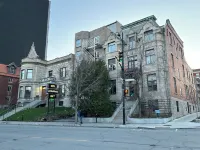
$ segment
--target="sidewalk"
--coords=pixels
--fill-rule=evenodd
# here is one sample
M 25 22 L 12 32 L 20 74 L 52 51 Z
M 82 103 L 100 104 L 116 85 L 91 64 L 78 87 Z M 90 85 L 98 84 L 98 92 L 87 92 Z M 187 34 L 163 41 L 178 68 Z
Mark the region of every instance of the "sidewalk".
M 75 122 L 26 122 L 8 121 L 0 121 L 0 126 L 1 124 L 16 125 L 25 125 L 44 126 L 56 126 L 75 127 L 84 127 L 103 128 L 118 128 L 137 129 L 194 129 L 199 128 L 200 130 L 200 123 L 190 122 L 193 120 L 198 117 L 197 116 L 197 113 L 194 113 L 174 120 L 165 124 L 128 124 L 124 125 L 107 123 L 83 123 L 82 125 L 76 124 L 73 123 Z M 199 116 L 200 114 L 200 113 L 198 113 Z

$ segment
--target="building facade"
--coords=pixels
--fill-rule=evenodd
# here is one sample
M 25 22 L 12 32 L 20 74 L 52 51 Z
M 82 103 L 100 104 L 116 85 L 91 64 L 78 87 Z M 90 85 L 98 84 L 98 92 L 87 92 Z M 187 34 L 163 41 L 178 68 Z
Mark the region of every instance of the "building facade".
M 15 65 L 15 63 L 12 63 L 8 65 L 2 64 L 0 64 L 0 97 L 0 108 L 10 107 L 8 106 L 12 105 L 15 105 L 17 101 L 18 89 L 19 84 L 19 80 L 20 68 Z
M 19 66 L 21 62 L 21 59 L 25 58 L 28 55 L 29 51 L 28 51 L 33 41 L 35 41 L 35 45 L 37 49 L 37 53 L 41 59 L 46 59 L 46 51 L 48 32 L 48 28 L 50 4 L 49 0 L 0 0 L 0 20 L 1 18 L 0 31 L 1 34 L 0 39 L 0 52 L 4 54 L 0 56 L 0 63 L 7 64 L 11 62 L 15 62 L 15 64 Z
M 198 103 L 199 104 L 200 104 L 200 69 L 194 69 L 193 72 L 195 82 L 196 86 L 196 95 Z M 198 105 L 198 106 L 199 106 L 200 105 Z M 199 108 L 199 110 L 200 110 L 200 109 Z
M 54 59 L 49 61 L 41 60 L 35 51 L 34 42 L 29 53 L 27 57 L 23 59 L 22 58 L 21 68 L 21 72 L 19 85 L 18 102 L 21 103 L 29 102 L 36 99 L 44 101 L 46 101 L 48 97 L 47 96 L 47 84 L 51 82 L 52 82 L 56 83 L 58 87 L 59 93 L 57 96 L 56 103 L 57 106 L 71 106 L 70 99 L 69 101 L 68 94 L 68 87 L 69 80 L 73 70 L 74 64 L 74 55 L 72 54 L 62 57 Z
M 126 79 L 134 79 L 133 77 L 135 68 L 139 68 L 141 72 L 140 89 L 141 107 L 143 115 L 147 115 L 150 113 L 154 113 L 155 110 L 160 110 L 161 115 L 166 116 L 172 116 L 175 118 L 194 112 L 197 110 L 195 98 L 195 89 L 194 80 L 192 76 L 192 71 L 185 60 L 184 53 L 183 43 L 168 19 L 165 24 L 166 25 L 160 26 L 156 23 L 156 16 L 150 16 L 123 26 L 117 21 L 114 23 L 97 29 L 92 31 L 84 31 L 76 33 L 75 38 L 75 52 L 76 58 L 80 60 L 80 56 L 87 57 L 91 59 L 101 59 L 105 61 L 107 65 L 111 79 L 111 87 L 110 91 L 111 95 L 111 100 L 117 103 L 121 103 L 122 97 L 122 86 L 121 69 L 120 65 L 117 61 L 119 51 L 122 51 L 122 31 L 123 33 L 123 43 L 125 68 L 124 69 Z M 126 96 L 126 100 L 135 100 L 136 89 L 134 81 L 132 82 L 126 82 L 126 88 L 129 92 Z

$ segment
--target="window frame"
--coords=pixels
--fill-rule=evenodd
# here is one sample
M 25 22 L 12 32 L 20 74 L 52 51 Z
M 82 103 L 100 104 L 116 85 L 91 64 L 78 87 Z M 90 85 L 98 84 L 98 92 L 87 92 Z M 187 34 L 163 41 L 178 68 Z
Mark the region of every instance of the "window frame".
M 20 79 L 25 79 L 25 74 L 26 70 L 24 69 L 22 69 L 20 73 Z M 23 72 L 23 76 L 22 74 Z
M 27 69 L 26 78 L 27 79 L 33 79 L 33 69 Z M 28 78 L 28 76 L 30 72 L 28 71 L 32 71 L 31 74 L 31 78 Z
M 21 86 L 19 88 L 19 94 L 18 98 L 23 98 L 24 97 L 23 92 L 24 92 L 24 88 L 25 87 Z M 22 90 L 21 91 L 21 89 L 22 89 Z
M 154 29 L 146 31 L 144 33 L 144 42 L 150 42 L 154 40 L 155 40 L 155 36 L 153 30 Z
M 179 112 L 179 101 L 176 101 L 176 104 L 177 112 Z
M 109 71 L 113 71 L 116 70 L 116 59 L 115 58 L 112 58 L 108 59 L 108 69 Z M 113 61 L 111 60 L 114 60 L 114 63 L 109 63 L 109 62 Z M 110 67 L 111 64 L 112 67 Z
M 108 43 L 108 52 L 110 53 L 118 51 L 117 50 L 117 46 L 115 42 L 110 42 L 112 43 Z M 114 47 L 113 46 L 115 47 L 115 50 L 114 51 L 110 51 L 110 46 Z
M 174 56 L 171 52 L 171 57 L 172 67 L 174 68 L 175 67 L 174 64 Z
M 65 78 L 67 74 L 66 69 L 67 71 L 66 67 L 62 67 L 64 68 L 60 68 L 60 76 L 61 78 Z
M 132 36 L 130 37 L 129 38 L 129 48 L 130 50 L 135 48 L 136 47 L 135 43 L 136 45 L 135 38 L 136 37 Z M 131 39 L 133 40 L 130 40 Z
M 110 94 L 112 95 L 116 95 L 117 93 L 117 85 L 115 84 L 117 84 L 116 81 L 117 80 L 110 80 Z M 113 85 L 113 83 L 114 83 L 114 84 Z
M 32 92 L 32 86 L 25 86 L 24 98 L 27 99 L 31 99 L 32 94 L 31 90 Z M 26 91 L 29 91 L 25 89 L 29 88 L 30 87 L 30 97 L 26 97 Z
M 146 50 L 145 53 L 145 57 L 146 65 L 155 64 L 156 63 L 156 59 L 155 50 L 153 49 L 148 49 L 150 50 Z M 150 58 L 149 59 L 149 60 L 146 59 Z M 151 51 L 152 51 L 152 52 L 151 53 Z M 148 52 L 150 53 L 147 53 Z M 149 63 L 148 64 L 148 62 L 149 62 Z
M 147 83 L 148 91 L 157 91 L 157 78 L 156 73 L 152 73 L 154 74 L 148 74 L 147 77 Z M 154 76 L 155 80 L 149 81 L 149 77 L 152 76 Z M 150 83 L 152 84 L 149 84 Z
M 12 93 L 12 87 L 13 89 L 12 85 L 8 85 L 7 90 L 7 92 Z
M 53 70 L 49 70 L 48 73 L 48 77 L 52 77 L 53 75 Z
M 177 82 L 175 77 L 173 77 L 174 84 L 174 88 L 176 95 L 177 93 Z
M 128 69 L 132 69 L 136 67 L 136 62 L 137 62 L 137 55 L 130 56 L 127 58 L 128 59 Z M 131 58 L 133 58 L 132 60 Z M 131 65 L 130 65 L 131 64 Z M 131 67 L 130 67 L 131 66 Z
M 75 43 L 76 47 L 76 48 L 81 47 L 81 39 L 77 39 Z M 80 42 L 80 43 L 79 44 L 79 42 Z
M 9 77 L 8 79 L 8 83 L 13 83 L 13 78 Z

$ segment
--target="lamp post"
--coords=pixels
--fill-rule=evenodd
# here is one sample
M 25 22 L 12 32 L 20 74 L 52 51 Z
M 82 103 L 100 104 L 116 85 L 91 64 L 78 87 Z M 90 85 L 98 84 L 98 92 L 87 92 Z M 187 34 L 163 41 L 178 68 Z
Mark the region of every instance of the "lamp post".
M 121 64 L 122 72 L 122 86 L 123 92 L 122 96 L 123 106 L 123 125 L 127 124 L 126 123 L 125 116 L 125 87 L 126 89 L 125 82 L 124 67 L 124 44 L 123 35 L 123 31 L 121 35 L 118 33 L 117 36 L 120 37 L 122 47 L 121 45 L 122 52 L 121 50 L 122 54 L 122 66 Z

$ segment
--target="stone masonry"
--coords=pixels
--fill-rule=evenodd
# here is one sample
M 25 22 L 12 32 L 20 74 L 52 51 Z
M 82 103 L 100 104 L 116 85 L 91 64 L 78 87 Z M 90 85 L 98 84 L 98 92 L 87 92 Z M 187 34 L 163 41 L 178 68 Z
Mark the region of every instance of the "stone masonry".
M 48 61 L 41 60 L 37 54 L 36 53 L 35 49 L 34 44 L 33 44 L 27 58 L 22 59 L 21 68 L 21 74 L 19 86 L 18 102 L 25 103 L 23 102 L 28 102 L 33 100 L 36 99 L 46 100 L 47 98 L 46 93 L 46 89 L 47 85 L 50 81 L 51 78 L 55 79 L 55 83 L 58 85 L 59 89 L 59 93 L 57 97 L 57 103 L 55 104 L 62 106 L 71 106 L 70 100 L 68 97 L 68 90 L 67 86 L 69 82 L 70 77 L 72 73 L 74 65 L 74 55 L 70 54 L 66 56 L 58 58 Z M 25 96 L 27 91 L 26 92 L 26 87 L 31 87 L 31 92 L 29 97 Z M 27 70 L 32 70 L 32 78 L 28 79 L 27 77 L 28 75 Z M 64 76 L 61 76 L 61 70 L 62 68 L 66 68 L 66 72 Z M 24 75 L 22 75 L 22 72 L 24 72 Z M 50 74 L 51 71 L 51 76 Z
M 185 59 L 184 54 L 183 43 L 171 24 L 169 20 L 167 20 L 165 25 L 159 26 L 156 22 L 156 16 L 150 16 L 123 26 L 117 21 L 109 25 L 90 31 L 82 31 L 75 34 L 75 54 L 77 59 L 82 54 L 86 55 L 90 58 L 93 59 L 95 53 L 96 59 L 101 59 L 105 61 L 108 67 L 111 79 L 116 81 L 115 92 L 111 94 L 111 99 L 113 102 L 120 103 L 122 99 L 122 90 L 121 69 L 119 64 L 115 58 L 121 50 L 121 40 L 118 34 L 122 35 L 123 31 L 125 61 L 125 70 L 131 70 L 134 66 L 142 69 L 142 80 L 140 81 L 141 101 L 142 110 L 144 114 L 152 113 L 156 110 L 160 110 L 161 115 L 169 115 L 175 118 L 197 111 L 195 93 L 196 93 L 192 71 Z M 127 83 L 127 89 L 129 89 L 128 98 L 131 98 L 130 87 L 130 83 Z M 98 39 L 96 43 L 88 44 L 96 39 Z

